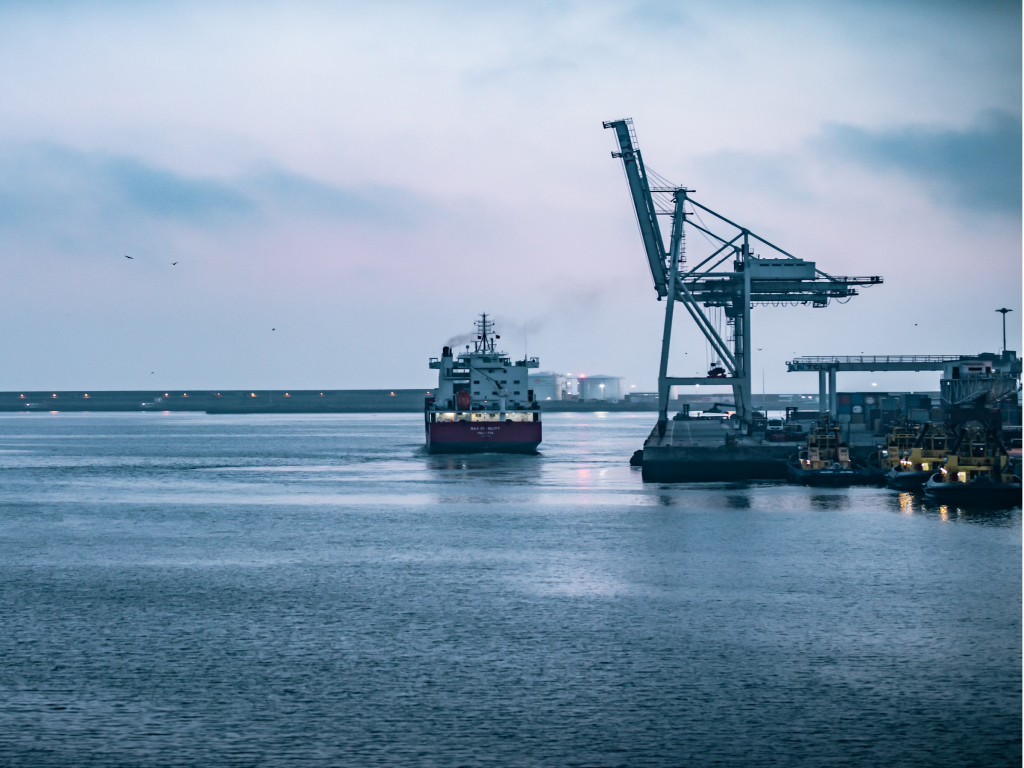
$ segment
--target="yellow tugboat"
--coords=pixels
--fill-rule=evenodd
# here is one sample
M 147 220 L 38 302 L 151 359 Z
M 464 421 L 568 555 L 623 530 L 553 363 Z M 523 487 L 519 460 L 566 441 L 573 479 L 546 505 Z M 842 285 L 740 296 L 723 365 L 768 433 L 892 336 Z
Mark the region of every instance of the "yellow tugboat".
M 903 456 L 910 451 L 918 436 L 918 429 L 903 422 L 895 426 L 886 437 L 886 443 L 867 460 L 866 464 L 869 475 L 880 484 L 887 484 L 891 471 L 900 467 Z
M 943 427 L 932 424 L 925 424 L 919 431 L 910 447 L 889 448 L 889 459 L 892 466 L 887 476 L 887 484 L 889 488 L 902 491 L 919 491 L 927 480 L 944 465 L 949 455 L 948 449 L 954 440 Z M 894 458 L 893 449 L 898 452 Z
M 1020 478 L 1013 475 L 1007 449 L 992 430 L 972 428 L 962 428 L 950 449 L 944 466 L 924 483 L 925 498 L 935 503 L 963 506 L 978 506 L 1002 508 L 1021 505 L 1022 486 Z
M 790 482 L 813 486 L 845 487 L 857 482 L 857 474 L 851 465 L 848 446 L 842 442 L 840 431 L 828 416 L 824 416 L 809 433 L 806 446 L 798 452 L 795 461 L 791 460 L 788 465 L 788 473 Z

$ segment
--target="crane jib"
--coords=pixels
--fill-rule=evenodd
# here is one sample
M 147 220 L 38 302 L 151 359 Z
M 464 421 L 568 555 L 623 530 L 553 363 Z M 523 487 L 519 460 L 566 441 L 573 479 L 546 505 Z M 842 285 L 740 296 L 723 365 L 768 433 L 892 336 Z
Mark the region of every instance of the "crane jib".
M 603 123 L 605 128 L 614 128 L 621 152 L 612 154 L 622 159 L 630 190 L 639 228 L 647 255 L 651 272 L 659 297 L 667 296 L 666 252 L 655 208 L 641 154 L 635 142 L 631 129 L 631 120 L 617 120 Z

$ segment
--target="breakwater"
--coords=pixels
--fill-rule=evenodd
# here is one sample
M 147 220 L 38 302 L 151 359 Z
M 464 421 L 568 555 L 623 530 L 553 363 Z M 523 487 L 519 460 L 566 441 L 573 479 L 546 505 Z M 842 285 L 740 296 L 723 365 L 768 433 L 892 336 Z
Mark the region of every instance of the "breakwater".
M 57 390 L 0 392 L 0 412 L 58 412 L 193 411 L 216 413 L 410 413 L 423 411 L 425 396 L 434 392 L 429 389 L 352 389 L 276 390 L 254 389 L 220 390 L 166 390 Z M 544 412 L 657 412 L 657 398 L 643 398 L 611 402 L 563 400 L 540 402 Z M 789 405 L 801 404 L 804 408 L 817 406 L 809 398 L 801 402 L 800 395 L 770 395 L 753 397 L 753 407 L 780 410 Z M 683 396 L 672 402 L 670 409 L 673 413 L 686 404 L 697 410 L 709 408 L 716 402 L 729 403 L 732 396 Z
M 248 389 L 234 390 L 24 391 L 0 392 L 0 412 L 52 412 L 196 411 L 217 414 L 284 413 L 405 413 L 422 412 L 425 398 L 433 390 L 421 389 L 309 390 L 273 390 Z M 569 401 L 545 401 L 542 405 L 543 411 L 656 411 L 656 403 L 638 402 L 609 403 Z

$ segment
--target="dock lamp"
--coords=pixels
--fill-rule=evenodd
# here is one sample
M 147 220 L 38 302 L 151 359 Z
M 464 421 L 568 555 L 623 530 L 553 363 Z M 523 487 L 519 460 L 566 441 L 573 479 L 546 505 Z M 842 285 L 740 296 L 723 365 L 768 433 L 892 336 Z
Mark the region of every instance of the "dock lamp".
M 1003 347 L 1003 351 L 1006 352 L 1006 314 L 1014 310 L 1006 308 L 1001 308 L 994 311 L 1002 314 Z

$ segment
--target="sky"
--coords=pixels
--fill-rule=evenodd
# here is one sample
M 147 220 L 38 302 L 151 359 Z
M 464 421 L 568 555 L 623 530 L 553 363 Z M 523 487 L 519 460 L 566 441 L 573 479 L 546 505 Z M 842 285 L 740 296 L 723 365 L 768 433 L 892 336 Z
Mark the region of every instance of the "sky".
M 664 310 L 655 295 L 614 140 L 601 121 L 632 117 L 646 164 L 663 176 L 696 190 L 695 199 L 833 275 L 882 275 L 885 283 L 829 308 L 757 307 L 752 311 L 754 392 L 814 392 L 816 376 L 785 372 L 793 356 L 827 354 L 966 354 L 1001 349 L 1000 307 L 1010 307 L 1007 346 L 1021 350 L 1021 13 L 1019 3 L 951 2 L 478 2 L 282 3 L 0 2 L 0 269 L 0 389 L 415 388 L 437 383 L 426 362 L 484 311 L 494 315 L 506 350 L 540 357 L 542 370 L 622 376 L 639 391 L 655 390 Z M 671 375 L 703 375 L 709 362 L 705 340 L 681 311 L 674 327 Z M 841 374 L 839 389 L 938 389 L 937 374 Z M 689 238 L 690 259 L 708 244 Z

